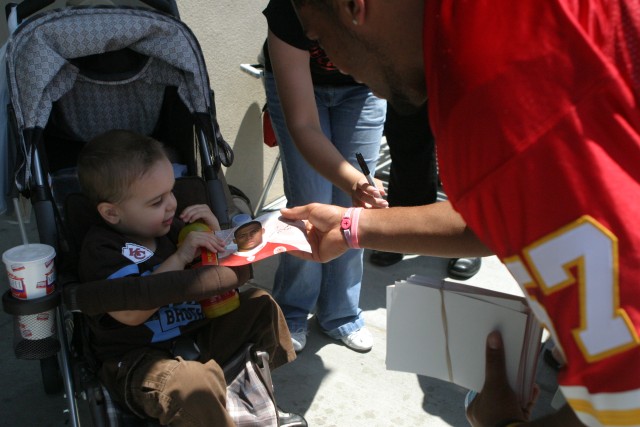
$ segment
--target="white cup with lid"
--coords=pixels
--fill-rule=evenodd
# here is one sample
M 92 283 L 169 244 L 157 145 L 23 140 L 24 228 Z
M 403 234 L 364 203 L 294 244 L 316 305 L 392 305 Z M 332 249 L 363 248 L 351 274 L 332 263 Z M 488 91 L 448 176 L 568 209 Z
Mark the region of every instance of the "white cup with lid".
M 42 297 L 53 293 L 55 289 L 56 274 L 54 260 L 56 254 L 54 248 L 46 244 L 34 243 L 14 247 L 4 252 L 2 258 L 5 265 L 8 276 L 12 294 L 15 298 L 27 300 Z

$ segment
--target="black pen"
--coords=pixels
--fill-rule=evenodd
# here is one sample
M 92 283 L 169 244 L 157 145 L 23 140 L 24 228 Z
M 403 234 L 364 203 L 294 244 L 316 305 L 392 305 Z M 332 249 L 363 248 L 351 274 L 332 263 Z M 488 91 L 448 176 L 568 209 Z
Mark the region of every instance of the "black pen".
M 355 155 L 359 165 L 363 173 L 366 177 L 369 184 L 375 188 L 378 189 L 376 185 L 364 159 L 361 153 L 356 151 Z

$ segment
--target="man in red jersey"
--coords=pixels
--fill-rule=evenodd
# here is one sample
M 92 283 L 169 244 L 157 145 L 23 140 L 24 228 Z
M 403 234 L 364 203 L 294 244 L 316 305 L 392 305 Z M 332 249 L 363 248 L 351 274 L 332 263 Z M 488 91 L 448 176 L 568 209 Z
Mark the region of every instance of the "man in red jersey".
M 368 85 L 378 95 L 387 99 L 399 110 L 409 111 L 429 99 L 429 118 L 437 142 L 441 176 L 450 201 L 421 207 L 363 210 L 358 221 L 344 221 L 345 208 L 315 204 L 282 211 L 285 217 L 308 220 L 314 260 L 327 261 L 355 245 L 380 250 L 452 257 L 497 254 L 520 283 L 536 316 L 548 328 L 568 364 L 559 374 L 560 387 L 568 405 L 546 418 L 529 422 L 504 379 L 500 334 L 491 334 L 487 341 L 487 375 L 484 388 L 468 408 L 467 417 L 473 426 L 543 425 L 548 426 L 640 426 L 640 268 L 640 205 L 634 197 L 640 194 L 640 3 L 636 0 L 496 0 L 492 1 L 424 0 L 293 0 L 308 38 L 319 41 L 337 67 Z

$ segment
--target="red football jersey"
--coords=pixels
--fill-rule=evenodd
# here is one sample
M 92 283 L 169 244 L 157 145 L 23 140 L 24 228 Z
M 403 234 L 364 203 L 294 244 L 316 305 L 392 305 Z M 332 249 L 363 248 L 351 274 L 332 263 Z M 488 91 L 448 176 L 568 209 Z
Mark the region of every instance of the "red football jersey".
M 425 2 L 424 51 L 431 124 L 435 135 L 444 186 L 451 201 L 477 235 L 503 260 L 525 291 L 538 318 L 548 328 L 569 362 L 558 378 L 565 397 L 584 423 L 595 426 L 640 425 L 640 202 L 636 199 L 640 194 L 640 3 L 636 0 L 515 0 L 473 1 L 443 0 Z

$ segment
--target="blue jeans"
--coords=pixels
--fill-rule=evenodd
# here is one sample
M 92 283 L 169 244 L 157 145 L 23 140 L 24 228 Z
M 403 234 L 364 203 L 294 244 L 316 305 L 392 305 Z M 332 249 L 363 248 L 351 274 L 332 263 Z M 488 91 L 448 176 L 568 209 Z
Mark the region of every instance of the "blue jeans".
M 307 315 L 314 310 L 320 326 L 331 338 L 338 339 L 365 326 L 359 301 L 363 269 L 363 250 L 350 250 L 337 259 L 323 264 L 302 260 L 288 254 L 282 254 L 275 277 L 273 296 L 281 307 L 291 332 L 307 328 Z M 323 132 L 345 158 L 358 169 L 355 152 L 361 152 L 370 170 L 375 171 L 386 113 L 386 102 L 374 96 L 367 87 L 356 85 L 344 86 L 323 86 L 315 88 L 315 97 Z M 298 151 L 287 130 L 276 89 L 275 81 L 271 73 L 265 73 L 265 83 L 269 113 L 278 142 L 282 163 L 285 193 L 288 207 L 298 206 L 314 202 L 344 206 L 352 206 L 351 196 L 334 186 L 311 167 Z

